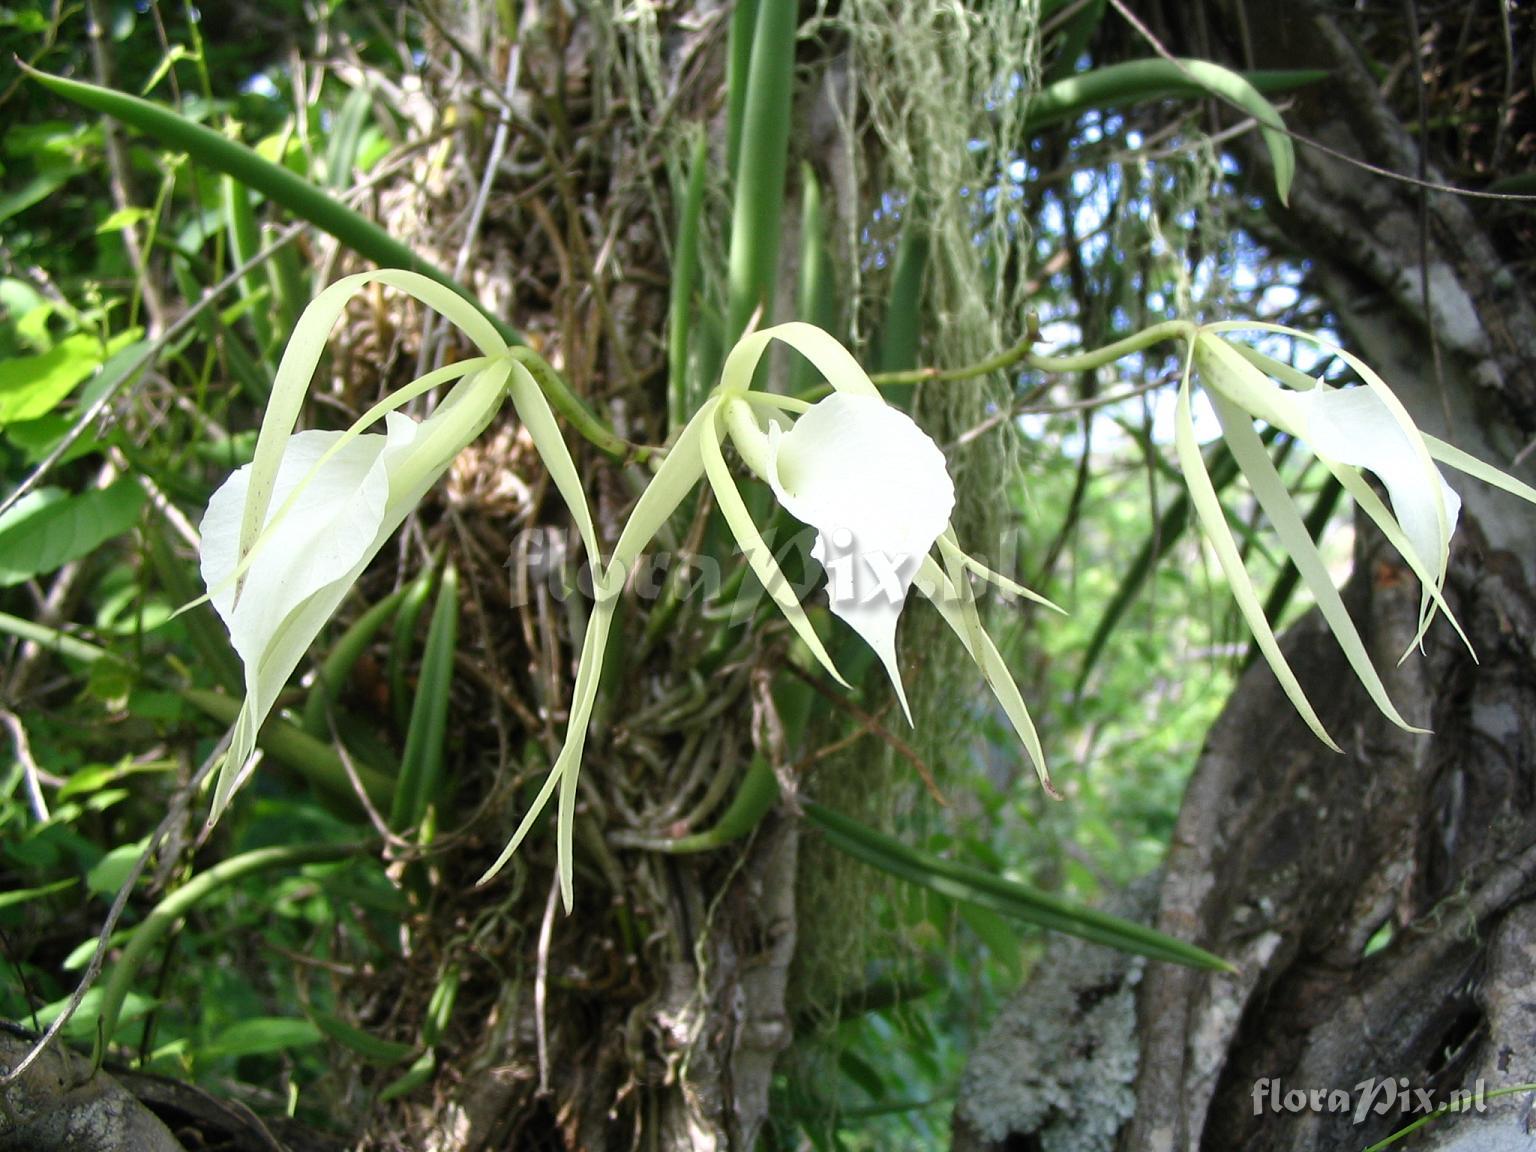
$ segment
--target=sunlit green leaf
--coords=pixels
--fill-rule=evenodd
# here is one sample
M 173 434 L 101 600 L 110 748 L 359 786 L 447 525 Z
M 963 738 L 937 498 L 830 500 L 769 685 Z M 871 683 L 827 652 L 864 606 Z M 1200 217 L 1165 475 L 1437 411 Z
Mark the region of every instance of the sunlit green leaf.
M 0 518 L 0 586 L 13 585 L 53 570 L 90 554 L 103 543 L 131 529 L 136 522 L 145 499 L 142 489 L 130 479 L 122 479 L 105 488 L 72 495 L 53 488 L 38 489 L 28 494 Z
M 46 353 L 0 361 L 0 427 L 16 422 L 32 420 L 51 412 L 105 363 L 107 359 L 133 344 L 142 333 L 136 329 L 121 333 L 109 340 L 105 348 L 94 338 L 82 333 L 64 339 Z

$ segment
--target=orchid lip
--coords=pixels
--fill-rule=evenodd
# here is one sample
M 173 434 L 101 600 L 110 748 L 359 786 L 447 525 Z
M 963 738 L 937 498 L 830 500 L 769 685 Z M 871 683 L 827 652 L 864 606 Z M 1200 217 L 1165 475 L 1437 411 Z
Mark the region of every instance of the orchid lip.
M 924 557 L 945 530 L 954 504 L 954 490 L 942 452 L 911 418 L 875 396 L 834 393 L 803 412 L 787 431 L 775 422 L 767 431 L 766 478 L 783 508 L 818 532 L 811 554 L 827 569 L 830 610 L 859 634 L 882 661 L 910 724 L 911 716 L 898 664 L 895 635 L 901 610 Z

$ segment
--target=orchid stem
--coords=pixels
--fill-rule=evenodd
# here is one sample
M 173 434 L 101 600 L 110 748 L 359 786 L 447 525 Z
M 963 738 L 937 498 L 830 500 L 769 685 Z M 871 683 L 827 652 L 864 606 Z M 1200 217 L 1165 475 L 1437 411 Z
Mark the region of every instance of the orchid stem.
M 752 394 L 745 393 L 738 395 L 727 395 L 722 402 L 722 418 L 727 428 L 731 440 L 745 464 L 758 477 L 767 480 L 770 472 L 768 439 L 747 401 Z
M 1128 355 L 1169 340 L 1193 341 L 1198 328 L 1193 322 L 1185 320 L 1172 320 L 1153 325 L 1139 332 L 1097 349 L 1068 356 L 1049 356 L 1027 353 L 1021 358 L 1027 366 L 1043 372 L 1058 374 L 1079 372 L 1104 366 Z
M 620 436 L 607 426 L 566 383 L 549 363 L 531 348 L 524 344 L 511 346 L 507 353 L 528 371 L 553 408 L 565 418 L 576 432 L 610 458 L 623 463 L 644 463 L 654 450 L 647 446 L 634 444 Z
M 974 364 L 947 370 L 930 367 L 902 371 L 873 374 L 870 379 L 878 387 L 890 387 L 925 382 L 952 382 L 974 378 L 1005 370 L 1018 364 L 1051 374 L 1071 373 L 1104 366 L 1129 354 L 1168 340 L 1193 338 L 1196 327 L 1191 321 L 1175 320 L 1160 323 L 1098 349 L 1067 356 L 1040 355 L 1032 351 L 1040 336 L 1034 324 L 1024 338 L 1008 349 L 992 357 Z
M 1030 333 L 1012 347 L 988 359 L 975 364 L 948 370 L 929 367 L 872 374 L 870 379 L 878 388 L 893 387 L 926 382 L 951 382 L 974 378 L 1006 369 L 1026 359 L 1037 339 L 1035 333 Z

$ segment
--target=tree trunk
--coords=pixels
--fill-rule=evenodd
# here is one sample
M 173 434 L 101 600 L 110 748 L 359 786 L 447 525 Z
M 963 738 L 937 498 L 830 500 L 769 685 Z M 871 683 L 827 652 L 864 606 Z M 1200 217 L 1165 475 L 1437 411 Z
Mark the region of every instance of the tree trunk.
M 401 977 L 409 996 L 450 966 L 462 975 L 451 1031 L 441 1046 L 437 1095 L 380 1111 L 371 1138 L 379 1148 L 405 1143 L 467 1152 L 507 1148 L 747 1150 L 766 1116 L 773 1058 L 790 1040 L 783 994 L 795 940 L 796 821 L 768 816 L 751 835 L 710 853 L 670 856 L 641 843 L 704 830 L 721 813 L 753 752 L 753 723 L 764 702 L 755 671 L 779 656 L 748 629 L 733 629 L 708 675 L 696 670 L 720 627 L 702 620 L 698 596 L 682 603 L 668 627 L 647 635 L 655 597 L 626 594 L 606 663 L 604 687 L 587 747 L 576 826 L 576 906 L 566 914 L 553 888 L 554 808 L 494 885 L 476 892 L 473 878 L 517 821 L 561 742 L 579 642 L 569 624 L 589 610 L 581 596 L 556 595 L 536 562 L 565 517 L 554 501 L 538 505 L 545 483 L 509 434 L 508 460 L 470 460 L 465 472 L 486 482 L 504 468 L 524 478 L 533 499 L 512 511 L 464 509 L 454 556 L 513 557 L 515 594 L 481 581 L 471 659 L 483 665 L 502 717 L 463 738 L 468 747 L 513 749 L 480 769 L 501 774 L 482 821 L 443 854 L 437 894 L 411 926 L 411 958 L 426 970 Z M 485 208 L 469 266 L 476 285 L 623 435 L 640 444 L 666 440 L 666 332 L 672 219 L 666 149 L 649 87 L 628 88 L 645 65 L 647 83 L 675 95 L 670 114 L 694 116 L 693 100 L 709 106 L 724 70 L 726 9 L 705 2 L 658 14 L 650 36 L 621 37 L 603 5 L 521 5 L 515 45 L 496 4 L 473 3 L 432 17 L 448 60 L 464 69 L 429 71 L 436 88 L 422 115 L 456 114 L 462 133 L 448 163 L 432 160 L 385 217 L 415 222 L 407 239 L 452 268 L 477 196 Z M 614 541 L 647 472 L 627 476 L 571 437 L 604 540 Z M 505 153 L 491 180 L 492 134 L 507 109 Z M 658 54 L 642 64 L 631 57 L 646 44 Z
M 987 1045 L 998 1045 L 1010 1023 L 1055 1009 L 1087 1022 L 1098 1005 L 1135 993 L 1136 1059 L 1104 1058 L 1135 1077 L 1129 1119 L 1104 1127 L 1064 1124 L 1064 1107 L 1032 1115 L 1008 1104 L 1023 1079 L 1050 1087 L 1045 1099 L 1077 1099 L 1076 1075 L 1047 1052 L 1010 1085 L 972 1075 L 957 1112 L 957 1149 L 1017 1147 L 1120 1149 L 1357 1149 L 1400 1129 L 1458 1089 L 1492 1091 L 1536 1079 L 1531 958 L 1536 938 L 1536 607 L 1530 587 L 1536 555 L 1530 507 L 1453 475 L 1467 508 L 1454 546 L 1447 593 L 1478 655 L 1475 662 L 1444 622 L 1434 627 L 1422 653 L 1396 663 L 1414 633 L 1419 591 L 1397 555 L 1363 524 L 1346 598 L 1396 703 L 1434 735 L 1405 734 L 1376 714 L 1319 618 L 1309 615 L 1283 640 L 1288 659 L 1346 754 L 1331 753 L 1304 728 L 1263 663 L 1250 668 L 1211 735 L 1188 788 L 1159 889 L 1157 926 L 1233 960 L 1239 973 L 1219 977 L 1156 963 L 1124 965 L 1091 995 L 1043 996 L 1039 980 L 1012 1005 Z M 1536 316 L 1512 253 L 1489 238 L 1499 221 L 1467 201 L 1383 178 L 1310 146 L 1298 145 L 1298 177 L 1276 227 L 1308 259 L 1314 282 L 1337 311 L 1347 345 L 1380 370 L 1422 426 L 1503 467 L 1536 429 Z M 1420 170 L 1416 145 L 1337 23 L 1300 5 L 1242 6 L 1215 4 L 1149 21 L 1172 51 L 1256 67 L 1327 67 L 1331 79 L 1303 94 L 1285 115 L 1289 127 L 1341 154 L 1414 177 Z M 1413 1148 L 1524 1148 L 1530 1097 L 1517 1094 L 1438 1119 L 1416 1135 Z M 1253 168 L 1267 163 L 1257 146 L 1244 153 Z

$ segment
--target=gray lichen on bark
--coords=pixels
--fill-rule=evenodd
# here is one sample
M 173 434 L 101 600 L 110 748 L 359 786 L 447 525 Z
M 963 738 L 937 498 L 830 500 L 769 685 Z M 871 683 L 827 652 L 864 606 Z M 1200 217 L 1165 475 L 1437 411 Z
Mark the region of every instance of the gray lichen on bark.
M 0 1152 L 186 1152 L 170 1130 L 111 1075 L 92 1068 L 91 1062 L 55 1044 L 42 1054 L 16 1081 L 0 1090 Z M 20 1064 L 32 1047 L 30 1039 L 0 1031 L 0 1076 Z
M 1133 1086 L 1138 1060 L 1135 999 L 1146 961 L 1065 936 L 1050 946 L 1031 979 L 1006 1007 L 972 1055 L 963 1078 L 955 1114 L 954 1152 L 977 1152 L 1002 1146 L 1014 1133 L 1035 1136 L 1043 1152 L 1108 1152 L 1135 1105 Z M 1155 907 L 1156 877 L 1149 877 L 1112 900 L 1114 913 L 1146 919 Z

